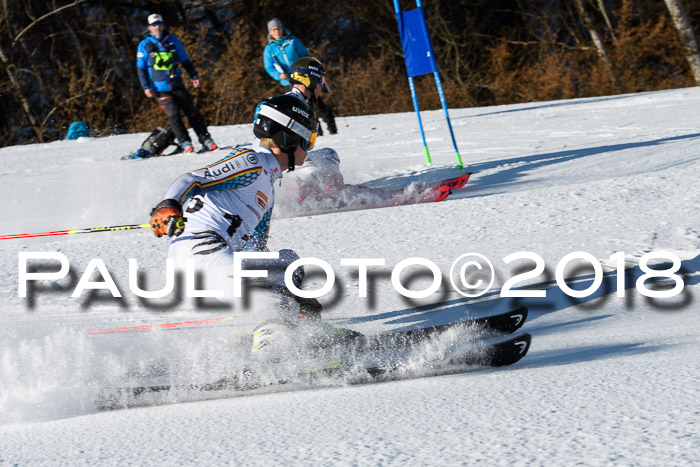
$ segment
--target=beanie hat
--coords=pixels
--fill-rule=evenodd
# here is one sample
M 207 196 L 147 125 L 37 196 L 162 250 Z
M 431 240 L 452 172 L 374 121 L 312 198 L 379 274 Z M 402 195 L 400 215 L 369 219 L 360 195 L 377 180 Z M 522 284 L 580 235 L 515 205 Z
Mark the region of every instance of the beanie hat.
M 148 18 L 148 24 L 149 26 L 153 24 L 154 23 L 161 22 L 162 24 L 163 20 L 163 19 L 161 15 L 159 14 L 150 14 Z
M 277 18 L 273 18 L 273 19 L 269 21 L 267 25 L 268 29 L 268 31 L 272 30 L 274 28 L 283 28 L 283 25 L 281 21 Z

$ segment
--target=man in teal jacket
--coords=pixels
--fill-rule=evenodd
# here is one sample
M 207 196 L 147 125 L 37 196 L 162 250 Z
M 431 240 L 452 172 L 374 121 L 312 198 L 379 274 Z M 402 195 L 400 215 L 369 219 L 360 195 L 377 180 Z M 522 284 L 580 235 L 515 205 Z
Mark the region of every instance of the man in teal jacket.
M 194 148 L 181 117 L 180 111 L 185 113 L 200 142 L 205 150 L 212 150 L 217 148 L 209 133 L 204 118 L 198 110 L 191 95 L 184 86 L 182 75 L 178 63 L 186 70 L 192 79 L 193 86 L 197 88 L 200 84 L 200 79 L 183 45 L 175 35 L 171 34 L 164 28 L 162 15 L 152 13 L 148 18 L 148 28 L 150 35 L 139 44 L 137 54 L 137 69 L 140 82 L 146 96 L 150 98 L 156 97 L 161 107 L 166 111 L 173 130 L 180 144 L 181 149 L 186 152 L 193 152 Z
M 290 68 L 297 59 L 308 55 L 306 46 L 297 38 L 290 34 L 289 30 L 283 26 L 282 22 L 278 18 L 273 18 L 268 24 L 268 44 L 265 48 L 263 56 L 265 69 L 270 76 L 281 84 L 285 91 L 291 90 L 291 84 L 288 79 Z

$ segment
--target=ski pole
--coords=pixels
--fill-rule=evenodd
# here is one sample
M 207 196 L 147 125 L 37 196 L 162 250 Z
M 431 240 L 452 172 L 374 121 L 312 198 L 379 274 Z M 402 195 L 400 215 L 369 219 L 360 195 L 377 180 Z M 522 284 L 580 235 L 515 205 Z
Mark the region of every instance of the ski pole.
M 103 227 L 96 227 L 81 229 L 66 230 L 38 233 L 30 233 L 20 234 L 4 235 L 0 236 L 0 240 L 11 239 L 27 238 L 49 236 L 53 236 L 77 234 L 102 232 L 117 231 L 141 229 L 146 228 L 150 228 L 151 224 L 133 224 L 131 225 L 127 225 Z
M 147 325 L 132 327 L 93 330 L 83 331 L 84 334 L 94 334 L 115 333 L 120 332 L 141 331 L 159 329 L 164 329 L 181 328 L 185 326 L 208 324 L 227 321 L 229 317 L 224 317 L 220 318 L 215 318 L 196 321 L 192 321 L 160 324 L 154 325 Z
M 285 70 L 284 69 L 279 62 L 276 57 L 272 56 L 273 65 L 280 75 L 282 74 L 286 74 Z

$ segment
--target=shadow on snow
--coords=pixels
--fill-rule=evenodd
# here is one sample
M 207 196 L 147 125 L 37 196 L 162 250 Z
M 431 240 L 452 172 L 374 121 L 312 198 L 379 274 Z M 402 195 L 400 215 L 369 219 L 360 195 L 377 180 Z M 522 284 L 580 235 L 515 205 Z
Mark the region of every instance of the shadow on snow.
M 527 173 L 546 166 L 567 162 L 582 158 L 643 147 L 655 146 L 681 140 L 700 138 L 700 133 L 691 134 L 640 142 L 635 142 L 600 146 L 519 157 L 470 165 L 467 169 L 476 174 L 501 167 L 496 173 L 476 177 L 467 185 L 466 189 L 453 197 L 457 198 L 490 195 L 500 191 L 498 187 L 512 186 L 524 183 L 519 180 Z M 489 189 L 483 193 L 479 192 L 485 188 Z

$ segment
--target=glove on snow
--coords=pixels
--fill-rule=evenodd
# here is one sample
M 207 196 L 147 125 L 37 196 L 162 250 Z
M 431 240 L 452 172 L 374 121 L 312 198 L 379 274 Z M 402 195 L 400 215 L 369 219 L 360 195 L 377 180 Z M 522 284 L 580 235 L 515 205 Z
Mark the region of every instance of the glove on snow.
M 182 208 L 179 202 L 173 199 L 165 199 L 159 203 L 151 212 L 151 218 L 150 223 L 155 235 L 159 238 L 166 234 L 168 237 L 179 236 L 184 230 L 184 224 L 186 220 L 182 214 Z

